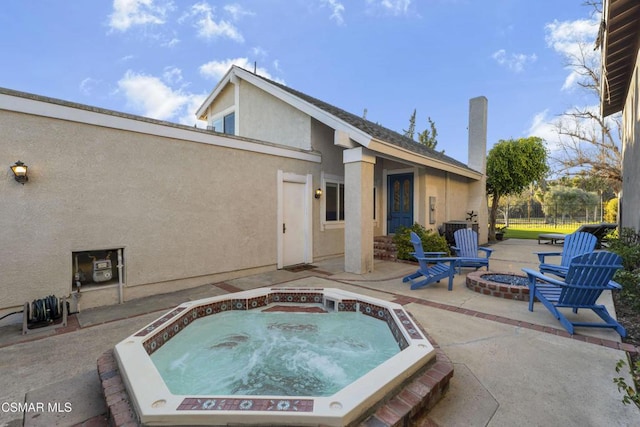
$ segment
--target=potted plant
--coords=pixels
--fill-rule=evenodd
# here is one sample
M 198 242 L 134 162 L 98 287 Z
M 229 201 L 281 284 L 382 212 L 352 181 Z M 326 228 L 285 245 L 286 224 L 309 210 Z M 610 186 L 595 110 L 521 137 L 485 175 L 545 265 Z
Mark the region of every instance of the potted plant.
M 501 241 L 503 240 L 505 232 L 507 228 L 506 224 L 505 226 L 496 226 L 496 230 L 495 237 L 496 235 L 496 240 Z

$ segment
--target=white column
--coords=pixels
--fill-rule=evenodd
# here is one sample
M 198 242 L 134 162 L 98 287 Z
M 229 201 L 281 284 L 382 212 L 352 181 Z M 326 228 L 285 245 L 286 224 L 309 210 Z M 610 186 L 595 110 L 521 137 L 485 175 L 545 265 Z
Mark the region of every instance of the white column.
M 373 195 L 375 155 L 371 154 L 366 148 L 359 147 L 343 151 L 343 159 L 345 171 L 345 271 L 358 274 L 373 272 Z

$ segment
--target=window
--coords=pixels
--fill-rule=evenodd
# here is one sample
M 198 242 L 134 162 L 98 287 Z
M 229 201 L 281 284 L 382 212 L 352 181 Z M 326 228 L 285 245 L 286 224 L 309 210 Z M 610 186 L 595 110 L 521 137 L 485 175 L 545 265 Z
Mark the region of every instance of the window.
M 231 135 L 235 135 L 235 112 L 231 112 L 231 113 L 214 118 L 211 125 L 208 128 L 213 131 Z
M 325 221 L 329 222 L 332 221 L 344 221 L 344 184 L 339 182 L 332 182 L 326 181 L 325 201 L 326 205 L 325 217 Z

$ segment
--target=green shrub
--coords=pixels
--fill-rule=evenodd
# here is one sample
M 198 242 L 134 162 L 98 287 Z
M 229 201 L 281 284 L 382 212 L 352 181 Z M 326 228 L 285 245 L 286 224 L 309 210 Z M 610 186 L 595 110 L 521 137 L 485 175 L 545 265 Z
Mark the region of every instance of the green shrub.
M 414 225 L 410 227 L 399 227 L 393 239 L 398 251 L 397 255 L 398 259 L 407 260 L 415 260 L 415 258 L 409 254 L 414 251 L 413 245 L 410 241 L 410 232 L 413 231 L 419 236 L 422 241 L 423 248 L 425 252 L 444 252 L 448 255 L 451 253 L 445 238 L 434 231 L 426 229 L 418 223 L 414 223 Z
M 633 386 L 626 383 L 624 377 L 617 377 L 612 380 L 617 386 L 619 392 L 623 392 L 624 394 L 622 401 L 625 405 L 633 403 L 640 408 L 640 394 L 637 393 Z M 640 377 L 640 361 L 636 361 L 635 363 L 630 363 L 629 372 L 635 384 L 639 383 Z M 622 369 L 626 366 L 626 362 L 621 358 L 617 363 L 615 368 L 617 373 L 620 373 Z
M 620 233 L 614 232 L 608 240 L 609 250 L 616 253 L 621 256 L 624 268 L 615 273 L 614 280 L 622 286 L 620 293 L 620 297 L 636 311 L 640 311 L 640 235 L 630 228 L 624 228 Z

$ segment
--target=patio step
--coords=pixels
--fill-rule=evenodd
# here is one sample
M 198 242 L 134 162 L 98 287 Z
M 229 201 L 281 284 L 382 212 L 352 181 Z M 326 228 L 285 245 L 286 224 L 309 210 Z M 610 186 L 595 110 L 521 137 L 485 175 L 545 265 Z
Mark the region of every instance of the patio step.
M 397 248 L 393 241 L 393 236 L 374 236 L 374 259 L 393 261 L 397 261 Z

